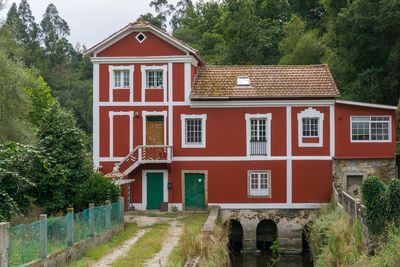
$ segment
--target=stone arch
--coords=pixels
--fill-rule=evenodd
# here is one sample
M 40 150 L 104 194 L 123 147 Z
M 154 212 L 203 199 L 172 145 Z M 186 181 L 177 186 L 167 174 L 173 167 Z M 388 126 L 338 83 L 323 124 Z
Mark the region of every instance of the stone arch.
M 276 239 L 278 235 L 278 230 L 277 226 L 275 222 L 269 219 L 264 219 L 259 222 L 257 226 L 256 233 L 256 243 L 257 249 L 261 250 L 262 251 L 269 251 L 269 248 Z
M 230 250 L 234 251 L 238 251 L 242 250 L 243 246 L 243 228 L 239 220 L 233 219 L 228 219 L 224 224 L 225 226 L 229 228 L 229 246 Z

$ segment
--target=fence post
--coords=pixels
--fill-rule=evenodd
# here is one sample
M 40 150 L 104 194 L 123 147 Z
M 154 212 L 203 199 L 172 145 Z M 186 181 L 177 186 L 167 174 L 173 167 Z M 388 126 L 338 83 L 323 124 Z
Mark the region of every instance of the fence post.
M 3 222 L 1 223 L 0 224 L 0 266 L 5 266 L 5 267 L 9 266 L 9 255 L 10 237 L 10 231 L 9 226 L 10 228 L 10 223 L 8 222 Z
M 124 223 L 124 197 L 120 196 L 119 199 L 119 215 L 120 223 Z
M 47 256 L 47 215 L 45 214 L 41 214 L 39 218 L 40 228 L 40 258 L 46 258 Z
M 67 208 L 67 246 L 69 247 L 73 246 L 74 242 L 74 209 L 72 208 Z
M 89 234 L 92 238 L 94 235 L 94 203 L 89 203 Z
M 106 217 L 106 228 L 111 228 L 111 202 L 110 200 L 106 200 L 106 215 L 105 213 Z

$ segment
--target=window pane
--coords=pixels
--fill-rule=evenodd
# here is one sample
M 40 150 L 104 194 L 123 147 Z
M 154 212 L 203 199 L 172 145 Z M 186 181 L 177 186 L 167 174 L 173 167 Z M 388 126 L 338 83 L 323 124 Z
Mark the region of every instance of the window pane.
M 130 86 L 129 71 L 124 71 L 123 74 L 124 74 L 123 79 L 123 85 L 124 87 L 128 87 Z
M 202 144 L 202 119 L 200 118 L 196 118 L 192 119 L 185 119 L 186 136 L 185 138 L 186 144 Z
M 318 137 L 318 118 L 304 118 L 302 119 L 303 127 L 303 137 Z
M 114 84 L 116 88 L 120 88 L 121 86 L 121 71 L 115 71 L 114 74 Z

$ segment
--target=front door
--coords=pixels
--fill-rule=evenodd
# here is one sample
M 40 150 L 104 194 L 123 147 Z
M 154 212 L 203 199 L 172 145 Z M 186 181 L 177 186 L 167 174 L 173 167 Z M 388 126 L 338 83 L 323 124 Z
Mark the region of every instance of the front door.
M 164 117 L 162 116 L 147 116 L 146 119 L 146 145 L 164 145 Z
M 204 183 L 205 177 L 204 173 L 186 173 L 185 176 L 185 208 L 186 210 L 190 210 L 205 209 L 205 188 Z
M 163 173 L 147 173 L 147 209 L 150 210 L 155 209 L 159 210 L 161 206 L 161 202 L 163 202 L 164 195 L 163 194 Z

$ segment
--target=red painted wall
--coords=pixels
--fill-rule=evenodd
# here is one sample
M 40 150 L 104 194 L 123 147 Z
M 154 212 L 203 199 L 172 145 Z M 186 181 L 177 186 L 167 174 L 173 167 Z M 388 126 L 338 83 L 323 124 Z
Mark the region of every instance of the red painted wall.
M 335 104 L 335 142 L 336 152 L 335 154 L 336 158 L 394 158 L 395 154 L 396 144 L 395 146 L 396 138 L 395 140 L 396 133 L 395 131 L 396 127 L 395 110 L 379 109 L 374 108 L 357 106 L 340 104 Z M 392 142 L 374 142 L 352 143 L 350 133 L 350 116 L 373 116 L 376 115 L 387 115 L 392 117 Z
M 147 38 L 141 43 L 135 38 L 138 32 L 134 32 L 125 37 L 109 47 L 97 54 L 97 57 L 111 57 L 134 56 L 158 56 L 181 55 L 185 55 L 184 52 L 153 34 L 153 33 L 145 31 L 144 33 Z
M 130 119 L 128 115 L 117 115 L 119 116 L 114 116 L 113 125 L 113 132 L 114 138 L 113 147 L 114 157 L 125 157 L 130 152 L 129 143 L 129 127 Z
M 246 156 L 246 128 L 245 113 L 255 114 L 260 113 L 272 113 L 271 128 L 271 154 L 274 156 L 284 156 L 286 152 L 286 139 L 281 137 L 286 135 L 286 111 L 285 107 L 279 108 L 212 108 L 202 109 L 198 108 L 194 109 L 184 106 L 179 107 L 174 107 L 174 156 Z M 206 129 L 206 148 L 186 148 L 182 149 L 181 134 L 181 114 L 207 114 Z
M 296 161 L 292 161 L 292 168 L 293 172 L 292 177 L 292 183 L 293 203 L 329 203 L 332 191 L 332 160 L 324 161 L 320 160 L 312 161 L 294 160 Z
M 173 101 L 184 101 L 185 94 L 184 89 L 184 63 L 174 63 L 173 66 L 173 91 L 174 89 L 173 96 Z
M 164 96 L 164 90 L 162 89 L 145 89 L 146 99 L 145 101 L 148 102 L 163 102 Z
M 309 107 L 293 107 L 292 110 L 292 156 L 330 156 L 330 122 L 329 107 L 311 107 L 324 114 L 323 127 L 323 147 L 299 147 L 298 136 L 298 120 L 297 115 Z M 307 138 L 302 139 L 306 140 Z
M 113 92 L 113 100 L 116 102 L 129 102 L 130 100 L 130 90 L 128 89 L 114 89 Z

